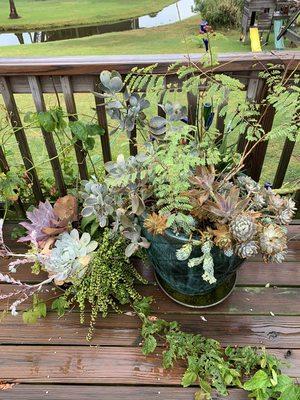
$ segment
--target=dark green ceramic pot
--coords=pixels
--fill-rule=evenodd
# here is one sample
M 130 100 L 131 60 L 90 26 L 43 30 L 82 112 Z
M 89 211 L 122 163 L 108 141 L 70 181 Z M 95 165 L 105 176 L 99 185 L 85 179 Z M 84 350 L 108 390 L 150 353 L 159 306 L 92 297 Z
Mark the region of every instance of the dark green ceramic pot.
M 201 265 L 192 268 L 188 267 L 188 261 L 179 261 L 176 257 L 176 251 L 182 247 L 188 240 L 183 234 L 178 236 L 169 230 L 163 235 L 152 236 L 145 228 L 142 228 L 143 234 L 151 244 L 147 252 L 155 270 L 157 280 L 161 288 L 174 300 L 179 303 L 187 306 L 200 308 L 212 306 L 221 302 L 230 294 L 235 285 L 237 268 L 242 264 L 243 260 L 235 255 L 227 257 L 221 249 L 215 246 L 212 250 L 212 254 L 214 261 L 215 276 L 217 281 L 213 284 L 208 283 L 202 279 L 203 271 L 203 266 Z M 203 255 L 199 247 L 193 249 L 190 258 L 199 257 Z

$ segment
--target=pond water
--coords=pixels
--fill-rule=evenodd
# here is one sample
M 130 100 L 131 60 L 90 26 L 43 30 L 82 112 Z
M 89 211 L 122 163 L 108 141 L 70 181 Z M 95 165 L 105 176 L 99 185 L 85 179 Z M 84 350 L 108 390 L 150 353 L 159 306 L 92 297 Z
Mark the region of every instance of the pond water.
M 68 39 L 85 37 L 95 35 L 112 32 L 117 32 L 136 29 L 151 28 L 171 24 L 188 18 L 196 14 L 193 10 L 195 4 L 193 0 L 180 0 L 166 7 L 157 13 L 143 16 L 136 18 L 120 21 L 108 24 L 80 26 L 57 29 L 41 31 L 23 32 L 14 32 L 0 33 L 0 46 L 19 45 L 63 40 Z

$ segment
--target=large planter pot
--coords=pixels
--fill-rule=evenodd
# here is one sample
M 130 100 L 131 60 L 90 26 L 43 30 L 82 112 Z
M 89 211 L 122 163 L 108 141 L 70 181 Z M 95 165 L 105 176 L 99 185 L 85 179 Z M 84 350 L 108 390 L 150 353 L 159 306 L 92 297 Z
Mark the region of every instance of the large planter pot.
M 176 235 L 168 229 L 164 235 L 153 236 L 144 228 L 142 228 L 143 234 L 151 244 L 147 251 L 150 259 L 153 265 L 158 283 L 164 292 L 175 301 L 179 303 L 190 307 L 199 308 L 209 307 L 218 304 L 227 298 L 233 290 L 236 280 L 236 272 L 238 268 L 244 260 L 234 255 L 230 257 L 226 256 L 222 250 L 215 246 L 212 250 L 212 255 L 214 260 L 214 264 L 216 283 L 211 284 L 203 280 L 203 266 L 201 265 L 192 268 L 188 267 L 188 261 L 179 261 L 176 257 L 176 251 L 189 240 L 185 235 Z M 193 248 L 193 250 L 190 258 L 201 257 L 202 253 L 200 247 Z

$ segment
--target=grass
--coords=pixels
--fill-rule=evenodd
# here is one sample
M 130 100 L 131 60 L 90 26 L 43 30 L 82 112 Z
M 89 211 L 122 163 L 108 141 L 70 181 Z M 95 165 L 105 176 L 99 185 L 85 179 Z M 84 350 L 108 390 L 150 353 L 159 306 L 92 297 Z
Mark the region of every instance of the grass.
M 53 182 L 53 177 L 44 142 L 40 129 L 36 128 L 32 128 L 26 130 L 28 140 L 34 161 L 37 166 L 38 175 Z M 269 143 L 261 178 L 261 182 L 269 181 L 273 182 L 284 142 L 280 141 L 273 141 Z M 75 97 L 78 110 L 80 114 L 80 118 L 89 121 L 95 117 L 95 113 L 92 109 L 94 106 L 94 97 L 90 94 L 76 94 Z M 287 171 L 285 182 L 291 182 L 299 179 L 300 173 L 300 165 L 299 161 L 300 153 L 300 143 L 297 143 Z M 116 134 L 110 137 L 112 153 L 114 160 L 119 153 L 123 153 L 126 157 L 129 153 L 128 138 L 123 134 Z M 11 149 L 8 157 L 9 165 L 14 166 L 20 165 L 22 162 L 19 152 L 15 139 L 12 135 L 5 149 Z M 22 118 L 27 111 L 34 111 L 34 105 L 31 96 L 27 95 L 16 95 L 16 101 L 21 114 Z M 57 106 L 56 96 L 47 94 L 45 97 L 47 108 Z M 179 101 L 184 105 L 184 100 L 180 93 L 170 93 L 169 97 L 170 101 Z M 77 172 L 74 150 L 69 152 L 69 158 L 73 171 Z M 98 140 L 91 156 L 101 155 L 101 147 L 100 140 Z M 98 172 L 102 172 L 103 166 L 101 156 L 96 165 Z M 152 104 L 150 111 L 153 116 L 155 113 L 155 108 Z M 110 130 L 113 125 L 112 121 L 108 119 Z M 61 95 L 61 103 L 64 104 L 63 100 Z M 3 119 L 5 114 L 2 114 Z
M 198 29 L 199 17 L 195 16 L 184 21 L 160 27 L 120 32 L 110 33 L 82 38 L 37 44 L 11 46 L 7 46 L 0 48 L 0 56 L 10 57 L 37 56 L 43 56 L 48 55 L 55 56 L 76 55 L 76 56 L 85 55 L 137 54 L 184 53 L 192 53 L 203 51 L 202 44 L 195 40 Z M 239 31 L 230 30 L 219 32 L 215 39 L 213 39 L 213 45 L 217 52 L 245 52 L 250 51 L 250 45 L 242 43 L 239 39 L 240 35 Z M 273 48 L 271 39 L 269 46 L 265 48 L 269 50 Z
M 9 1 L 3 0 L 5 6 L 1 5 L 0 24 L 0 30 L 23 30 L 32 29 L 39 30 L 39 29 L 77 25 L 104 23 L 136 17 L 158 11 L 167 5 L 171 4 L 172 0 L 96 0 L 45 0 L 41 1 L 33 0 L 15 0 L 18 13 L 21 17 L 20 19 L 12 20 L 8 18 L 9 12 Z

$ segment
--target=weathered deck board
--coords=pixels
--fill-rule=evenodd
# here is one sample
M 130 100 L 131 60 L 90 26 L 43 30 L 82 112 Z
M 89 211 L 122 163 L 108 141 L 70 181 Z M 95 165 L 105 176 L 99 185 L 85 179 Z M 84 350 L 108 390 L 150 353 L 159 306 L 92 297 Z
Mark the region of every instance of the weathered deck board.
M 60 319 L 50 310 L 47 317 L 34 325 L 23 325 L 21 314 L 17 317 L 7 316 L 0 328 L 0 381 L 19 383 L 9 390 L 0 392 L 0 400 L 25 399 L 37 400 L 44 398 L 55 400 L 65 399 L 67 389 L 68 397 L 78 400 L 82 398 L 108 400 L 136 400 L 140 399 L 193 400 L 195 388 L 185 389 L 180 387 L 182 368 L 179 364 L 173 371 L 164 371 L 161 367 L 161 342 L 156 353 L 149 357 L 144 357 L 140 350 L 140 321 L 136 316 L 111 314 L 107 319 L 98 318 L 94 340 L 90 344 L 85 339 L 88 327 L 88 319 L 84 325 L 80 325 L 78 309 L 75 309 Z M 150 284 L 140 289 L 144 295 L 151 295 L 156 299 L 153 307 L 154 313 L 168 320 L 178 320 L 185 330 L 217 339 L 224 345 L 241 345 L 266 346 L 269 351 L 291 364 L 291 368 L 286 369 L 287 373 L 296 378 L 300 377 L 300 242 L 294 238 L 290 243 L 290 249 L 286 262 L 280 265 L 274 264 L 266 265 L 258 257 L 245 262 L 238 274 L 237 286 L 232 294 L 224 303 L 209 309 L 198 310 L 185 308 L 173 302 L 154 284 L 153 275 L 149 266 L 139 266 L 139 270 L 149 279 Z M 30 266 L 21 268 L 15 277 L 27 282 L 36 282 L 38 278 L 30 273 Z M 247 394 L 238 390 L 232 390 L 227 400 L 247 400 Z M 17 244 L 8 238 L 9 245 L 14 249 L 21 252 L 25 250 L 24 245 Z M 10 285 L 0 283 L 0 293 L 8 293 L 12 289 Z M 8 260 L 1 259 L 0 270 L 3 273 L 7 272 Z M 300 233 L 300 226 L 294 224 L 290 229 L 290 236 Z M 49 292 L 46 296 L 53 296 L 53 288 L 49 286 Z M 0 302 L 0 309 L 4 309 L 6 305 Z M 214 400 L 223 398 L 216 395 Z M 271 287 L 264 287 L 268 282 Z
M 197 389 L 191 388 L 183 389 L 179 387 L 172 387 L 158 386 L 152 387 L 142 386 L 99 386 L 77 385 L 68 385 L 67 389 L 68 397 L 74 400 L 135 400 L 155 400 L 194 400 L 194 394 Z M 5 400 L 23 400 L 27 398 L 33 400 L 40 400 L 44 398 L 48 400 L 66 400 L 66 387 L 63 385 L 45 385 L 17 384 L 14 388 L 3 393 Z M 228 400 L 249 400 L 246 393 L 240 390 L 231 390 Z M 222 399 L 215 395 L 214 400 Z
M 89 384 L 164 385 L 179 385 L 184 369 L 179 363 L 173 369 L 164 370 L 161 365 L 161 349 L 157 349 L 156 353 L 147 357 L 142 354 L 139 348 L 126 347 L 68 346 L 56 346 L 48 347 L 36 345 L 37 346 L 0 346 L 1 357 L 0 374 L 2 380 L 24 383 L 79 383 Z M 300 350 L 290 350 L 286 359 L 287 351 L 282 349 L 269 349 L 269 352 L 290 363 L 290 368 L 284 366 L 283 371 L 287 372 L 291 377 L 300 378 Z
M 281 264 L 267 264 L 257 261 L 246 261 L 240 268 L 237 278 L 237 285 L 245 286 L 264 286 L 269 283 L 272 286 L 300 286 L 300 273 L 299 262 L 285 262 Z M 31 266 L 22 265 L 14 275 L 15 278 L 25 282 L 38 282 L 42 279 L 47 277 L 46 273 L 42 273 L 38 275 L 31 274 Z M 143 274 L 150 282 L 154 282 L 154 276 L 151 267 L 147 266 L 143 266 L 140 270 Z M 8 265 L 11 260 L 0 260 L 0 269 L 2 273 L 8 273 Z
M 213 314 L 237 314 L 260 315 L 270 315 L 271 312 L 277 315 L 300 315 L 300 288 L 282 287 L 236 287 L 231 295 L 222 303 L 211 308 L 201 310 L 201 313 L 206 315 Z M 172 313 L 199 314 L 199 310 L 182 306 L 170 300 L 160 289 L 157 285 L 148 285 L 140 288 L 140 294 L 147 296 L 152 296 L 155 300 L 153 308 L 156 312 L 163 313 Z M 53 297 L 56 289 L 49 285 L 48 288 L 48 293 L 44 293 L 39 296 L 44 299 Z M 2 284 L 0 287 L 0 293 L 5 294 L 9 293 L 13 290 L 10 284 Z M 31 300 L 20 304 L 20 310 L 25 309 L 31 304 Z M 0 310 L 6 307 L 6 303 L 0 302 Z
M 16 317 L 8 316 L 5 320 L 5 324 L 2 324 L 0 332 L 0 344 L 4 345 L 13 344 L 36 344 L 48 346 L 57 345 L 71 345 L 132 346 L 138 346 L 141 340 L 140 333 L 140 320 L 134 316 L 112 314 L 108 319 L 98 318 L 92 343 L 85 340 L 89 325 L 88 314 L 84 325 L 80 325 L 78 313 L 72 312 L 59 319 L 55 313 L 49 313 L 46 318 L 33 326 L 23 324 L 21 316 Z M 200 314 L 175 314 L 162 315 L 162 317 L 170 321 L 175 320 L 179 322 L 186 331 L 197 333 L 221 341 L 224 346 L 231 345 L 241 345 L 265 346 L 275 348 L 283 348 L 295 349 L 300 348 L 300 317 L 262 316 L 254 316 L 216 315 L 206 316 L 206 322 L 202 319 Z

